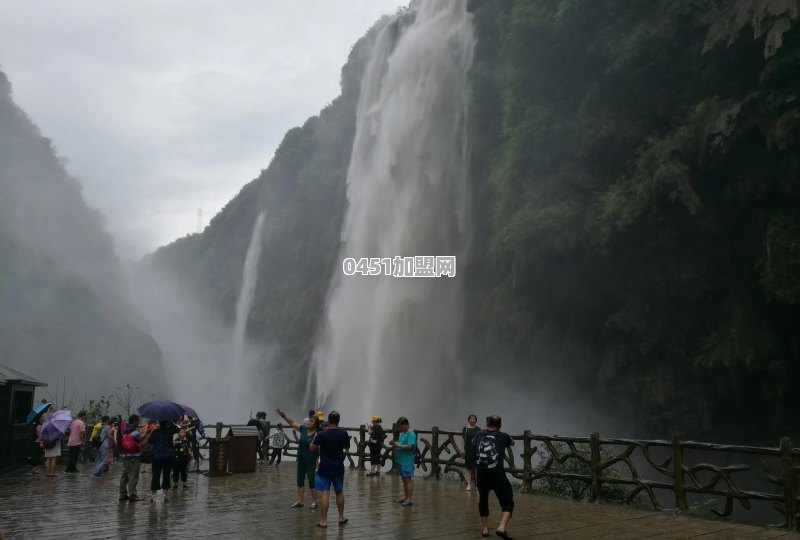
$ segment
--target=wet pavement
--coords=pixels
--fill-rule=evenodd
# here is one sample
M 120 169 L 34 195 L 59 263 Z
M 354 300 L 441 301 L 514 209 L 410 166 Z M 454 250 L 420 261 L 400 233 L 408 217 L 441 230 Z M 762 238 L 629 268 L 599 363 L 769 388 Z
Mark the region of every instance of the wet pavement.
M 175 490 L 167 503 L 159 495 L 155 502 L 118 502 L 118 484 L 121 467 L 118 463 L 101 479 L 92 479 L 85 464 L 81 473 L 70 475 L 59 472 L 57 479 L 31 476 L 27 470 L 0 475 L 0 532 L 6 539 L 87 538 L 189 538 L 234 535 L 238 538 L 313 539 L 370 539 L 481 538 L 476 493 L 467 493 L 458 481 L 415 479 L 415 506 L 405 508 L 393 502 L 402 492 L 398 477 L 364 478 L 363 473 L 347 472 L 345 482 L 347 525 L 339 526 L 334 505 L 327 530 L 316 527 L 320 511 L 309 509 L 310 499 L 302 509 L 289 508 L 296 498 L 295 469 L 293 462 L 285 462 L 276 471 L 261 465 L 256 473 L 209 478 L 201 474 L 190 474 L 188 488 Z M 800 538 L 800 536 L 782 529 L 765 529 L 723 521 L 680 516 L 613 505 L 588 504 L 539 495 L 516 494 L 516 509 L 508 531 L 515 539 L 548 538 L 632 539 L 637 538 Z M 149 497 L 150 473 L 141 475 L 139 495 Z M 496 501 L 492 499 L 490 524 L 495 526 L 500 513 Z

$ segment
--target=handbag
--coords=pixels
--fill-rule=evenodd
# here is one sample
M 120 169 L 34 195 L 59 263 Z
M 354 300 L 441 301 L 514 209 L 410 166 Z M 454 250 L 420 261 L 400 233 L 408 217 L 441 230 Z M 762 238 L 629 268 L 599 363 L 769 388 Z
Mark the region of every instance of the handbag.
M 58 438 L 54 440 L 44 444 L 43 447 L 45 449 L 51 449 L 55 448 L 58 443 L 60 442 Z

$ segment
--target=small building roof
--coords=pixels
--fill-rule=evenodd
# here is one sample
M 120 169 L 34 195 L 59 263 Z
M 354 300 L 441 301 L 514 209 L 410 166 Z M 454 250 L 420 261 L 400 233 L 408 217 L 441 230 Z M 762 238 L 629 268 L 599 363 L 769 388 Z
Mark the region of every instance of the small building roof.
M 47 386 L 47 384 L 29 375 L 2 364 L 0 364 L 0 385 L 4 385 L 10 382 L 19 382 L 30 385 L 37 386 Z
M 228 437 L 258 437 L 258 429 L 254 426 L 231 426 L 228 432 Z

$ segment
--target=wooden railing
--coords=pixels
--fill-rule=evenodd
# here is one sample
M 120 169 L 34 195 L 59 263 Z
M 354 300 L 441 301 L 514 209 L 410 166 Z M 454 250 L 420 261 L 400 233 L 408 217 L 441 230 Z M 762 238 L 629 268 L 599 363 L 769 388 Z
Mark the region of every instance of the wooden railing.
M 668 440 L 612 439 L 594 433 L 587 437 L 573 437 L 538 435 L 526 430 L 522 435 L 512 435 L 515 445 L 509 448 L 505 457 L 506 472 L 519 482 L 521 491 L 533 491 L 539 488 L 565 493 L 575 499 L 644 504 L 657 509 L 674 508 L 680 511 L 690 511 L 689 496 L 723 497 L 725 501 L 722 509 L 710 508 L 715 515 L 725 518 L 732 516 L 735 501 L 748 511 L 755 501 L 769 502 L 782 517 L 782 522 L 774 526 L 796 530 L 800 505 L 797 488 L 799 448 L 794 448 L 790 439 L 782 438 L 776 448 L 716 444 L 683 440 L 676 436 Z M 416 430 L 421 458 L 420 467 L 429 478 L 456 477 L 464 480 L 464 460 L 460 452 L 462 431 L 448 431 L 434 427 L 429 430 Z M 350 434 L 350 445 L 346 452 L 346 463 L 351 469 L 366 470 L 369 458 L 367 426 L 343 428 Z M 381 450 L 382 461 L 394 468 L 394 451 L 387 442 L 392 440 L 394 430 L 388 434 Z M 298 433 L 284 427 L 289 443 L 282 454 L 296 458 Z M 748 463 L 718 465 L 705 461 L 715 457 L 737 459 Z M 736 486 L 739 481 L 755 483 L 772 489 L 746 489 Z M 702 453 L 704 461 L 688 464 L 687 452 Z M 214 437 L 215 426 L 207 426 L 208 437 Z M 669 503 L 657 493 L 670 492 Z M 608 494 L 612 487 L 623 488 L 612 495 Z

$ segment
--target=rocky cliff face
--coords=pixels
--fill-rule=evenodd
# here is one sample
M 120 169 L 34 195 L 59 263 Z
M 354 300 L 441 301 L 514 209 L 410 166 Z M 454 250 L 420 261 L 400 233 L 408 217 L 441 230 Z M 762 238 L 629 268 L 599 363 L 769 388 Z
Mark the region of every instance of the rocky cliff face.
M 526 424 L 565 431 L 546 411 L 575 410 L 566 417 L 586 416 L 587 409 L 617 421 L 614 430 L 663 436 L 671 432 L 741 441 L 794 434 L 787 413 L 800 406 L 791 382 L 798 377 L 800 301 L 797 279 L 800 220 L 800 95 L 800 4 L 795 0 L 708 2 L 666 0 L 646 3 L 483 0 L 470 2 L 477 45 L 471 71 L 468 128 L 471 243 L 462 270 L 469 290 L 462 360 L 467 395 L 476 395 L 480 383 L 493 376 L 507 392 L 504 407 L 533 411 Z M 345 177 L 352 147 L 358 90 L 374 31 L 357 44 L 343 72 L 343 94 L 304 126 L 289 131 L 270 165 L 217 215 L 203 234 L 186 237 L 146 258 L 142 268 L 167 273 L 232 328 L 245 254 L 255 218 L 262 209 L 266 215 L 257 291 L 247 333 L 254 340 L 279 347 L 282 392 L 296 394 L 308 378 L 308 363 L 333 272 L 339 271 L 340 230 L 346 210 Z

